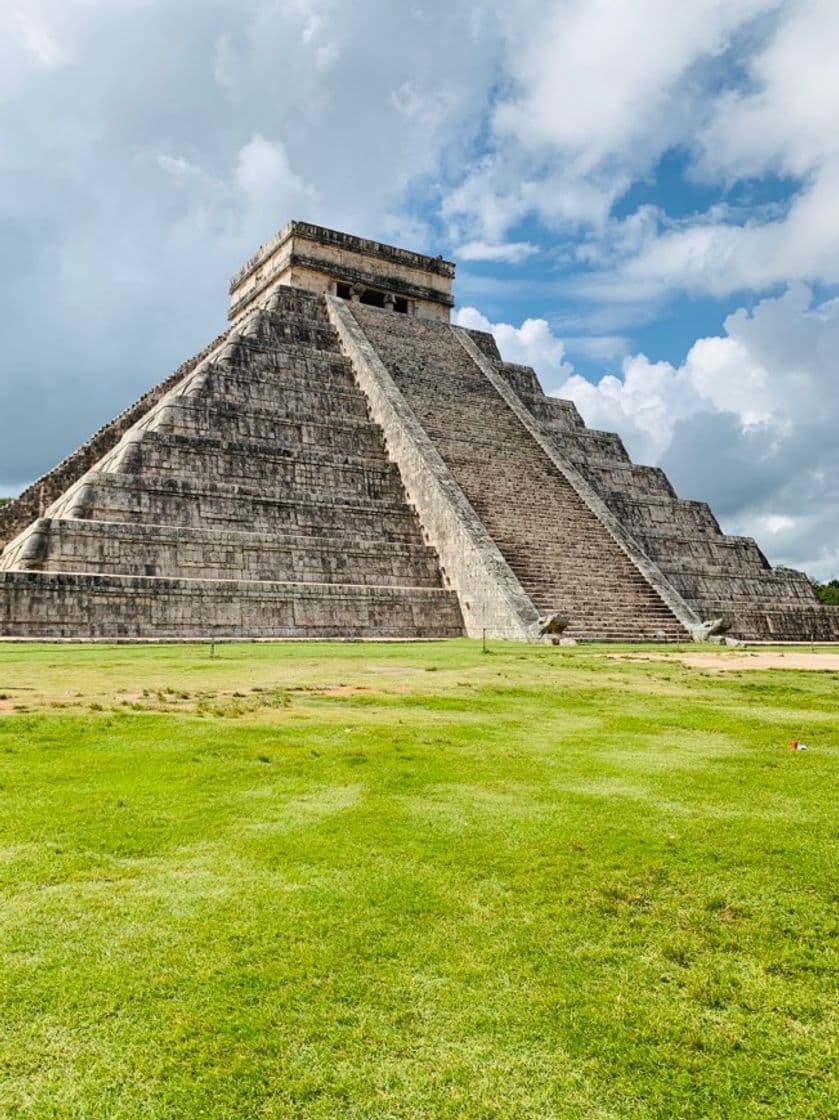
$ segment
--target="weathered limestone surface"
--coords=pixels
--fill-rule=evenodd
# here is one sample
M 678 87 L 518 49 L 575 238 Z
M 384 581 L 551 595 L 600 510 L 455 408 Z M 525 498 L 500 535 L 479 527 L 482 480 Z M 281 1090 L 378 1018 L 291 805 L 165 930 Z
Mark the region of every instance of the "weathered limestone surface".
M 458 593 L 468 635 L 479 636 L 483 631 L 504 638 L 525 639 L 537 636 L 539 612 L 519 582 L 432 441 L 346 304 L 338 299 L 328 299 L 329 311 L 375 418 L 385 433 L 390 455 L 396 460 L 410 500 L 417 510 L 427 536 L 434 541 L 447 577 Z
M 448 626 L 441 625 L 441 599 L 447 594 L 436 589 L 365 587 L 246 582 L 241 580 L 224 583 L 194 580 L 156 579 L 111 575 L 53 574 L 9 571 L 0 573 L 0 632 L 7 636 L 58 638 L 200 637 L 321 638 L 335 637 L 434 638 L 459 634 L 456 602 L 448 608 Z
M 546 397 L 532 369 L 502 361 L 491 335 L 448 326 L 454 266 L 446 261 L 293 221 L 247 263 L 231 283 L 231 327 L 0 512 L 0 635 L 35 638 L 324 637 L 449 637 L 463 632 L 533 639 L 550 618 L 572 639 L 676 639 L 707 636 L 712 620 L 722 620 L 732 636 L 750 639 L 839 640 L 839 612 L 819 605 L 804 574 L 771 567 L 752 539 L 724 535 L 707 504 L 679 498 L 660 469 L 632 464 L 618 435 L 586 429 L 573 403 Z
M 198 528 L 131 522 L 124 523 L 75 519 L 39 519 L 21 542 L 21 550 L 14 565 L 17 570 L 99 573 L 106 571 L 137 575 L 162 575 L 199 579 L 328 583 L 349 583 L 374 586 L 440 587 L 440 576 L 435 552 L 422 544 L 354 535 L 359 531 L 349 516 L 341 549 L 334 548 L 335 531 L 326 536 L 230 531 L 207 526 Z
M 381 431 L 371 419 L 320 297 L 282 287 L 264 308 L 254 307 L 225 342 L 157 398 L 91 468 L 76 479 L 0 555 L 0 634 L 40 637 L 449 637 L 464 632 L 456 594 L 443 588 L 436 554 L 424 541 L 416 515 L 407 503 L 397 467 L 387 457 Z
M 453 302 L 451 291 L 455 267 L 451 262 L 301 222 L 290 222 L 240 269 L 231 282 L 230 318 L 234 319 L 267 291 L 281 283 L 320 294 L 335 293 L 339 283 L 356 289 L 358 295 L 365 289 L 405 299 L 410 305 L 410 313 L 447 322 Z
M 454 328 L 395 315 L 353 304 L 352 311 L 393 380 L 539 614 L 558 612 L 570 618 L 567 636 L 612 639 L 688 638 L 688 631 L 582 499 L 462 345 Z
M 457 333 L 459 340 L 485 376 L 521 423 L 533 441 L 539 446 L 585 507 L 590 511 L 668 608 L 690 633 L 702 622 L 686 605 L 676 590 L 625 529 L 588 481 L 562 453 L 555 441 L 551 440 L 504 379 L 500 377 L 494 367 L 466 330 L 458 328 Z
M 839 612 L 820 605 L 805 575 L 788 569 L 772 569 L 753 539 L 723 534 L 710 508 L 704 502 L 679 499 L 662 470 L 632 464 L 618 435 L 587 429 L 572 402 L 546 397 L 532 368 L 503 362 L 490 336 L 469 333 L 561 452 L 591 484 L 614 515 L 694 613 L 705 620 L 721 618 L 730 624 L 730 636 L 756 640 L 839 640 Z

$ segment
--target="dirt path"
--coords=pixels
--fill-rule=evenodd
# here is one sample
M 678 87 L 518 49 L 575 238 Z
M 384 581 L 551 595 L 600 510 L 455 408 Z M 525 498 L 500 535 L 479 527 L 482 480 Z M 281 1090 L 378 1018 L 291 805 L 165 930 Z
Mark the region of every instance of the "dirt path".
M 774 669 L 832 671 L 839 672 L 839 653 L 776 652 L 767 651 L 763 652 L 738 652 L 661 654 L 649 653 L 610 655 L 617 659 L 628 660 L 670 661 L 676 660 L 689 667 L 723 672 Z

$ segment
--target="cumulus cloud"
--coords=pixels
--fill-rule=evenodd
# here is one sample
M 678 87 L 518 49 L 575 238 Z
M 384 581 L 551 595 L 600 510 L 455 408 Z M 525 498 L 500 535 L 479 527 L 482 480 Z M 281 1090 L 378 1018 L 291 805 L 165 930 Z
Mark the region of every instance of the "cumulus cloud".
M 572 374 L 572 367 L 565 359 L 565 344 L 551 332 L 549 325 L 544 319 L 526 319 L 519 328 L 507 323 L 493 323 L 474 307 L 464 307 L 455 312 L 454 321 L 458 326 L 492 333 L 505 360 L 534 367 L 539 370 L 549 383 Z
M 839 219 L 834 201 L 839 190 L 839 80 L 835 54 L 839 31 L 839 7 L 831 0 L 688 0 L 676 5 L 657 0 L 562 0 L 552 5 L 513 5 L 502 19 L 509 81 L 490 114 L 491 148 L 444 199 L 443 212 L 457 241 L 502 245 L 521 222 L 535 216 L 561 239 L 573 241 L 576 259 L 587 268 L 574 290 L 577 296 L 596 301 L 659 300 L 678 290 L 722 299 L 743 291 L 762 292 L 791 281 L 839 284 Z M 720 201 L 698 213 L 676 214 L 645 204 L 616 218 L 613 208 L 633 183 L 653 178 L 660 157 L 677 149 L 686 157 L 689 177 L 718 189 Z M 769 175 L 779 177 L 779 206 L 731 207 L 723 201 L 735 185 Z
M 452 91 L 444 89 L 424 90 L 413 81 L 404 81 L 391 95 L 391 104 L 410 124 L 419 124 L 427 128 L 435 129 L 443 122 L 454 107 L 455 101 Z
M 664 361 L 652 362 L 642 353 L 623 358 L 621 375 L 607 374 L 595 385 L 578 374 L 572 374 L 566 382 L 554 391 L 554 395 L 574 400 L 589 425 L 596 428 L 619 431 L 632 455 L 642 462 L 655 463 L 671 443 L 674 425 L 680 417 L 689 415 L 698 408 L 700 399 L 685 372 Z
M 606 374 L 595 385 L 568 368 L 562 340 L 551 334 L 546 323 L 528 321 L 519 328 L 491 323 L 474 311 L 460 312 L 463 325 L 492 331 L 505 358 L 533 365 L 553 395 L 574 400 L 589 426 L 619 431 L 635 461 L 662 465 L 682 496 L 708 500 L 728 531 L 755 535 L 772 561 L 805 568 L 810 574 L 826 578 L 839 573 L 839 398 L 836 393 L 836 354 L 839 350 L 839 299 L 815 302 L 806 286 L 794 285 L 780 296 L 763 300 L 750 312 L 740 309 L 725 320 L 725 334 L 697 340 L 681 365 L 650 361 L 643 353 L 625 357 L 619 374 Z
M 720 54 L 729 45 L 731 34 L 756 15 L 778 6 L 774 0 L 684 0 L 676 6 L 666 0 L 576 0 L 548 6 L 548 16 L 536 36 L 518 19 L 510 19 L 507 30 L 514 45 L 511 68 L 517 86 L 514 95 L 500 102 L 493 117 L 496 130 L 534 145 L 550 145 L 568 152 L 575 173 L 585 175 L 621 153 L 624 161 L 642 165 L 673 140 L 679 138 L 696 111 L 697 82 L 691 83 L 697 63 Z
M 503 21 L 510 83 L 491 114 L 494 150 L 446 200 L 445 213 L 458 233 L 497 241 L 531 212 L 558 229 L 606 225 L 612 207 L 635 179 L 647 175 L 664 151 L 673 146 L 689 142 L 706 121 L 721 76 L 715 62 L 735 47 L 737 37 L 757 18 L 778 10 L 780 0 L 684 0 L 676 5 L 664 0 L 564 0 L 547 6 L 535 2 L 508 6 Z
M 456 164 L 478 125 L 496 72 L 498 41 L 491 20 L 475 20 L 472 2 L 458 0 L 425 20 L 423 11 L 366 0 L 350 7 L 335 0 L 245 0 L 233 6 L 223 0 L 15 0 L 9 19 L 11 34 L 0 38 L 0 300 L 6 326 L 0 391 L 0 477 L 13 492 L 47 469 L 120 409 L 220 331 L 225 322 L 227 278 L 290 217 L 300 218 L 419 248 L 432 247 L 427 216 L 406 203 L 406 192 L 421 191 L 447 151 Z
M 510 242 L 498 244 L 491 244 L 481 241 L 472 241 L 462 245 L 454 251 L 456 256 L 467 261 L 494 261 L 515 264 L 527 259 L 538 252 L 538 247 L 529 242 Z
M 610 269 L 580 286 L 590 296 L 601 299 L 633 299 L 641 289 L 649 299 L 676 289 L 722 297 L 740 291 L 759 291 L 793 280 L 831 284 L 839 283 L 839 221 L 835 200 L 839 186 L 839 80 L 836 62 L 836 44 L 839 39 L 839 7 L 831 0 L 793 0 L 782 6 L 762 47 L 741 60 L 745 81 L 708 99 L 706 115 L 681 136 L 693 151 L 693 174 L 706 183 L 732 184 L 769 175 L 784 177 L 793 183 L 790 204 L 779 213 L 771 207 L 745 214 L 718 205 L 703 213 L 674 221 L 662 212 L 648 214 L 635 244 L 618 244 L 619 236 L 635 218 L 613 222 L 607 236 L 612 253 L 601 251 L 601 263 Z
M 304 183 L 302 179 L 292 168 L 284 145 L 279 141 L 271 141 L 257 133 L 239 150 L 235 172 L 235 185 L 245 198 L 260 211 L 260 218 L 269 218 L 271 212 L 294 214 L 310 210 L 312 202 L 317 202 L 318 196 L 314 188 Z
M 651 300 L 676 290 L 722 297 L 744 291 L 761 291 L 792 280 L 830 284 L 839 282 L 839 213 L 834 203 L 839 187 L 839 157 L 826 163 L 814 175 L 811 183 L 793 198 L 786 213 L 771 220 L 736 222 L 718 208 L 698 218 L 674 221 L 662 214 L 656 227 L 647 227 L 647 235 L 626 254 L 618 248 L 621 230 L 612 231 L 613 258 L 603 260 L 610 270 L 592 273 L 577 284 L 577 292 L 601 300 L 637 300 L 640 294 Z M 603 238 L 600 247 L 602 260 L 605 256 Z
M 782 438 L 792 437 L 812 417 L 816 400 L 839 423 L 839 405 L 833 391 L 836 373 L 832 347 L 839 343 L 839 300 L 830 300 L 814 306 L 811 293 L 804 285 L 794 285 L 781 296 L 761 301 L 750 314 L 742 308 L 725 319 L 725 335 L 697 339 L 680 367 L 666 362 L 651 363 L 642 353 L 624 359 L 620 376 L 606 375 L 596 385 L 575 375 L 557 391 L 576 400 L 596 427 L 608 423 L 621 426 L 635 454 L 659 461 L 672 444 L 676 427 L 689 416 L 705 411 L 735 415 L 743 432 L 763 426 L 764 434 L 770 429 Z M 812 451 L 819 456 L 823 448 Z
M 51 68 L 61 65 L 66 57 L 65 52 L 55 35 L 45 21 L 34 11 L 19 10 L 15 13 L 14 20 L 21 45 L 33 61 L 40 66 Z
M 593 334 L 580 336 L 568 335 L 564 336 L 565 346 L 571 354 L 580 355 L 592 361 L 603 363 L 622 358 L 628 352 L 629 346 L 628 339 L 620 335 L 602 335 Z
M 839 7 L 831 0 L 798 0 L 784 6 L 777 28 L 763 48 L 745 61 L 748 83 L 723 93 L 715 102 L 713 114 L 698 139 L 702 170 L 708 175 L 757 176 L 769 170 L 803 178 L 839 152 L 839 78 L 836 66 L 836 44 L 839 39 Z

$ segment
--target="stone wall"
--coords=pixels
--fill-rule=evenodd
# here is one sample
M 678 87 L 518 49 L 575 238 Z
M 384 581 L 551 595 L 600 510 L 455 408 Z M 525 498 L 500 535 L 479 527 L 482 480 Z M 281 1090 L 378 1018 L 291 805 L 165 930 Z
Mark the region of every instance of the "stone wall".
M 191 527 L 75 519 L 39 519 L 21 541 L 20 552 L 7 560 L 9 569 L 59 572 L 116 573 L 203 579 L 355 584 L 365 586 L 441 586 L 436 554 L 417 538 L 389 540 L 378 535 L 345 535 L 339 550 L 334 548 L 330 535 L 255 532 L 245 533 L 206 526 Z
M 333 586 L 292 583 L 250 583 L 241 580 L 225 582 L 107 575 L 55 574 L 40 572 L 0 572 L 0 635 L 33 638 L 193 638 L 197 637 L 306 638 L 428 638 L 455 637 L 463 632 L 456 596 L 437 589 Z

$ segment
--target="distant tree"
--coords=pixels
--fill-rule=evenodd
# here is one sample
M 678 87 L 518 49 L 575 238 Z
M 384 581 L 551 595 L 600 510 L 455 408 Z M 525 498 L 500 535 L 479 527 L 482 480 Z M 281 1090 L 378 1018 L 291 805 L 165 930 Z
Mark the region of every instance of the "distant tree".
M 0 497 L 0 506 L 3 506 L 9 503 L 9 502 L 13 499 Z
M 814 591 L 821 602 L 828 605 L 839 606 L 839 579 L 834 578 L 828 582 L 821 584 L 816 581 L 812 581 Z

